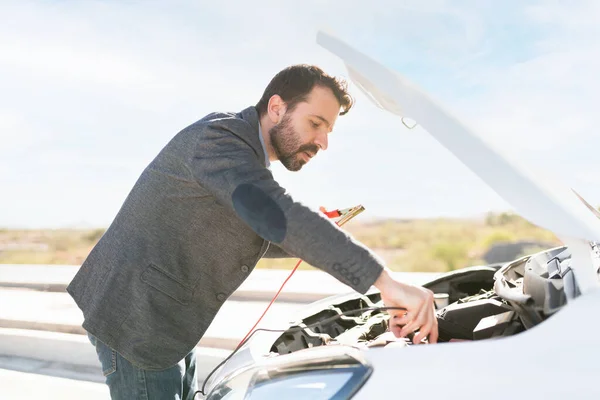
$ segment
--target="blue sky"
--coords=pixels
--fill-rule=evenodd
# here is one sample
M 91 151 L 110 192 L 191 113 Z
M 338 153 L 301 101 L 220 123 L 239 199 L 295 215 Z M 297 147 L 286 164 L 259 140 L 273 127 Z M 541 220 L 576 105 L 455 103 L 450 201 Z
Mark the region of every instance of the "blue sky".
M 577 189 L 594 204 L 600 204 L 599 160 L 600 139 L 595 126 L 600 85 L 597 75 L 599 64 L 600 4 L 592 0 L 579 2 L 467 1 L 350 1 L 306 1 L 302 3 L 274 1 L 233 2 L 183 1 L 23 1 L 0 3 L 4 22 L 0 27 L 0 183 L 0 227 L 108 226 L 143 168 L 176 132 L 214 110 L 236 111 L 256 103 L 271 76 L 288 64 L 304 62 L 318 64 L 332 74 L 348 76 L 342 62 L 315 43 L 316 30 L 325 28 L 417 83 L 494 143 L 527 165 Z M 422 129 L 406 130 L 398 118 L 376 108 L 351 84 L 358 103 L 348 115 L 339 118 L 328 149 L 298 173 L 287 172 L 276 162 L 272 169 L 277 179 L 298 200 L 312 207 L 345 207 L 361 203 L 368 209 L 360 218 L 393 217 L 475 216 L 489 211 L 511 208 Z

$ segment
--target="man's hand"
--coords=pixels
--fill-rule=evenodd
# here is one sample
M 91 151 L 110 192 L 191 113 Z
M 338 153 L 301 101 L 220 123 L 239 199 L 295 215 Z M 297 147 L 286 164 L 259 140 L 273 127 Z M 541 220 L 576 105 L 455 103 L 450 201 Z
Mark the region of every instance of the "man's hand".
M 418 344 L 423 339 L 429 336 L 428 343 L 436 343 L 438 336 L 438 325 L 435 310 L 433 292 L 422 287 L 402 283 L 392 278 L 387 268 L 381 274 L 374 285 L 380 290 L 383 301 L 386 307 L 401 307 L 407 310 L 388 310 L 390 317 L 389 327 L 396 337 L 404 337 L 418 330 L 420 331 L 413 339 L 414 344 Z

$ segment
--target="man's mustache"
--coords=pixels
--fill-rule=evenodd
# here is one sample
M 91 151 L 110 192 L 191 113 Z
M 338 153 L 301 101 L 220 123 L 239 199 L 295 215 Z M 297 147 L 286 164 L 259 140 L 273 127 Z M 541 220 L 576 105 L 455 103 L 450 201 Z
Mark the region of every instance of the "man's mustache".
M 319 150 L 319 146 L 318 146 L 314 144 L 306 144 L 301 146 L 300 147 L 296 153 L 298 154 L 303 152 L 307 152 L 308 153 L 312 156 L 316 155 Z

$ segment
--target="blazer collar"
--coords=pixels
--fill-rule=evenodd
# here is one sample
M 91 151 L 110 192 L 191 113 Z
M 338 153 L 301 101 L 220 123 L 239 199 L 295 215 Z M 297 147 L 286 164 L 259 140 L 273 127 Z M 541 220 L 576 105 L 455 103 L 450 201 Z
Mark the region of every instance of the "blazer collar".
M 241 118 L 245 121 L 251 126 L 252 130 L 250 136 L 244 139 L 248 140 L 257 153 L 263 165 L 269 167 L 268 155 L 263 143 L 260 137 L 261 134 L 259 125 L 259 121 L 258 112 L 255 106 L 250 106 L 240 112 Z

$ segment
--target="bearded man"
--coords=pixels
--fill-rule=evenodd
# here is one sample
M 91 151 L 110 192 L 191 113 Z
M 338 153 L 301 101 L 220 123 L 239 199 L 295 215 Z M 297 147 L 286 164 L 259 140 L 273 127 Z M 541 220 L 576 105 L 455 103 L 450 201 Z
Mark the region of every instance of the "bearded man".
M 406 313 L 393 315 L 391 329 L 399 337 L 419 330 L 415 343 L 428 336 L 430 344 L 436 342 L 438 333 L 432 294 L 429 290 L 397 281 L 377 256 L 321 214 L 297 202 L 276 181 L 268 167 L 277 160 L 289 170 L 298 171 L 328 145 L 328 135 L 333 129 L 338 116 L 346 114 L 354 104 L 344 80 L 330 76 L 317 66 L 293 65 L 281 71 L 271 80 L 259 102 L 237 113 L 211 113 L 176 134 L 142 172 L 107 231 L 92 250 L 67 289 L 84 315 L 83 326 L 96 349 L 112 399 L 161 398 L 192 399 L 197 388 L 195 348 L 223 304 L 248 276 L 262 257 L 297 257 L 330 274 L 360 294 L 374 286 L 380 290 L 386 306 L 406 308 Z

